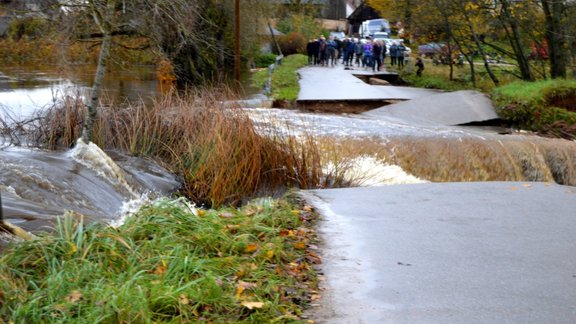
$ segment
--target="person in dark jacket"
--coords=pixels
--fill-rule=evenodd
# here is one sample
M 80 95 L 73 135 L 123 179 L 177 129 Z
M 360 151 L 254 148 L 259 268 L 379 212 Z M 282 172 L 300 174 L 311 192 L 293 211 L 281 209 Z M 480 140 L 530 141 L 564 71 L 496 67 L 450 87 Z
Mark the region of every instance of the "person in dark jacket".
M 355 59 L 357 67 L 360 67 L 363 62 L 363 45 L 360 39 L 358 39 L 355 45 Z
M 353 39 L 349 39 L 348 46 L 347 44 L 348 59 L 346 63 L 348 67 L 353 65 L 353 60 L 355 52 L 356 44 L 355 44 Z
M 397 42 L 393 42 L 389 49 L 391 61 L 391 66 L 392 66 L 396 65 L 397 61 L 397 51 L 398 47 L 396 43 Z
M 307 44 L 306 50 L 307 48 L 308 64 L 310 65 L 314 65 L 317 63 L 318 51 L 318 47 L 319 45 L 317 40 L 315 39 L 311 39 Z
M 415 65 L 417 67 L 417 71 L 416 72 L 417 76 L 421 76 L 424 69 L 424 64 L 421 58 L 417 58 Z
M 378 40 L 374 41 L 374 42 L 372 50 L 373 60 L 374 63 L 372 67 L 373 68 L 373 72 L 378 71 L 379 71 L 382 64 L 382 51 L 383 47 L 382 46 L 382 42 Z
M 405 59 L 404 56 L 407 49 L 406 48 L 403 44 L 401 41 L 397 48 L 396 54 L 397 60 L 399 67 L 403 68 Z

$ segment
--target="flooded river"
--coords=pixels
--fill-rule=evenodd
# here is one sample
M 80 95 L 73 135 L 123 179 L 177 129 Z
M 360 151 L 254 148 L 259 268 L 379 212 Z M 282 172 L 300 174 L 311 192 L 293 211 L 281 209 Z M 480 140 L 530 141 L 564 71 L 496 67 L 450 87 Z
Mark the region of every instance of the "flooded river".
M 259 107 L 257 98 L 245 105 L 245 110 L 257 126 L 264 130 L 269 124 L 291 135 L 312 135 L 322 142 L 319 146 L 327 153 L 355 158 L 353 164 L 357 178 L 366 177 L 356 185 L 375 185 L 434 181 L 552 181 L 576 186 L 576 143 L 558 139 L 546 139 L 530 134 L 516 134 L 500 135 L 500 128 L 429 125 L 418 125 L 402 119 L 355 114 L 344 115 L 307 113 L 301 111 Z M 116 221 L 132 205 L 154 196 L 168 194 L 179 186 L 173 175 L 152 162 L 115 152 L 104 153 L 97 148 L 83 143 L 68 152 L 51 152 L 7 146 L 0 150 L 0 188 L 5 219 L 28 230 L 39 230 L 67 210 L 72 210 L 97 220 Z M 91 83 L 92 70 L 67 74 L 52 70 L 29 71 L 16 68 L 0 69 L 0 113 L 4 119 L 16 120 L 30 117 L 37 111 L 52 104 L 67 93 L 85 95 Z M 121 70 L 109 76 L 106 82 L 107 92 L 116 102 L 142 100 L 160 95 L 161 89 L 151 68 L 143 67 L 130 71 Z
M 6 114 L 10 114 L 11 119 L 22 120 L 30 117 L 37 111 L 50 106 L 61 100 L 63 96 L 68 95 L 84 97 L 88 95 L 94 78 L 95 66 L 78 66 L 65 68 L 59 67 L 45 67 L 41 69 L 33 67 L 0 67 L 0 116 L 6 118 Z M 154 67 L 148 66 L 139 66 L 128 69 L 114 68 L 114 72 L 109 72 L 104 80 L 105 96 L 112 101 L 117 102 L 145 100 L 158 96 L 161 92 L 161 86 L 157 80 Z

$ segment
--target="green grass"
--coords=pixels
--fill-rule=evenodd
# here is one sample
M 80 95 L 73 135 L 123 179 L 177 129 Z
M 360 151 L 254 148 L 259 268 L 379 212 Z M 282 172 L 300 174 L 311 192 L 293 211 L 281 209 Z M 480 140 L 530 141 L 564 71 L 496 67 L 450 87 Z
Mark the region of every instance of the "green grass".
M 282 61 L 282 64 L 275 67 L 272 75 L 271 94 L 272 97 L 277 100 L 292 101 L 296 100 L 299 92 L 299 86 L 297 70 L 307 65 L 307 56 L 300 54 L 296 54 L 285 57 Z M 268 77 L 268 69 L 264 70 L 260 70 L 253 74 L 253 84 L 259 88 L 263 88 Z
M 498 115 L 521 128 L 539 132 L 557 137 L 576 138 L 576 80 L 549 80 L 533 82 L 515 82 L 492 90 L 492 98 L 496 104 Z
M 74 323 L 90 323 L 229 322 L 299 322 L 299 316 L 314 294 L 316 282 L 311 266 L 320 259 L 306 247 L 314 240 L 314 232 L 308 227 L 313 219 L 311 211 L 298 209 L 286 200 L 270 200 L 251 203 L 240 209 L 198 210 L 183 199 L 160 201 L 144 207 L 119 228 L 108 227 L 101 224 L 85 225 L 82 220 L 68 214 L 59 222 L 54 235 L 43 236 L 38 239 L 14 244 L 6 249 L 0 260 L 0 322 L 29 323 L 69 322 Z

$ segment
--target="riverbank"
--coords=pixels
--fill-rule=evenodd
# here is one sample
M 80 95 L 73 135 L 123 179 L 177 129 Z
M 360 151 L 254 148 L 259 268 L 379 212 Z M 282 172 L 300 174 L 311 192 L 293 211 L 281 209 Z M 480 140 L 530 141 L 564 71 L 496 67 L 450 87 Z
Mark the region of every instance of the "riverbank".
M 302 309 L 317 298 L 317 279 L 313 268 L 321 261 L 312 248 L 316 243 L 316 235 L 312 227 L 316 219 L 310 208 L 291 199 L 264 199 L 252 202 L 239 209 L 225 208 L 217 210 L 200 209 L 183 198 L 174 200 L 162 199 L 144 207 L 127 218 L 125 223 L 118 227 L 85 223 L 81 215 L 70 213 L 58 221 L 54 235 L 40 235 L 38 239 L 12 244 L 0 258 L 0 322 L 64 322 L 71 321 L 94 322 L 194 322 L 199 321 L 218 322 L 296 322 L 301 319 Z

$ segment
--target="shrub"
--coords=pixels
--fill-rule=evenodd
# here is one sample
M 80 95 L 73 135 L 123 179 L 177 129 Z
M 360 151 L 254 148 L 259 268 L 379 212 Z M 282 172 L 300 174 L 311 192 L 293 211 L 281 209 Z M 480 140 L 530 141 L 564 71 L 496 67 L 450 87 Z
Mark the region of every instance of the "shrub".
M 576 80 L 552 80 L 548 81 L 529 82 L 521 81 L 512 83 L 495 89 L 492 93 L 492 97 L 497 107 L 497 111 L 500 116 L 518 127 L 551 135 L 572 138 L 576 137 L 575 127 L 576 123 Z
M 256 68 L 262 68 L 267 67 L 272 64 L 275 63 L 277 55 L 273 54 L 258 54 L 254 59 L 254 63 Z
M 11 22 L 7 32 L 8 38 L 15 40 L 19 40 L 25 37 L 32 39 L 40 38 L 47 33 L 50 29 L 50 25 L 48 21 L 44 19 L 38 18 L 26 17 L 28 18 L 17 19 Z
M 279 37 L 278 42 L 281 49 L 283 55 L 302 54 L 306 52 L 306 47 L 307 41 L 305 37 L 301 34 L 297 32 L 291 32 L 291 33 Z

